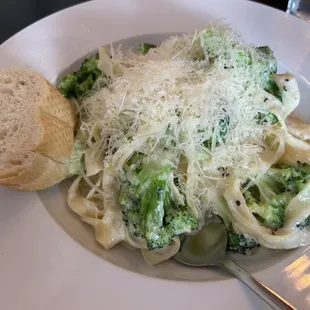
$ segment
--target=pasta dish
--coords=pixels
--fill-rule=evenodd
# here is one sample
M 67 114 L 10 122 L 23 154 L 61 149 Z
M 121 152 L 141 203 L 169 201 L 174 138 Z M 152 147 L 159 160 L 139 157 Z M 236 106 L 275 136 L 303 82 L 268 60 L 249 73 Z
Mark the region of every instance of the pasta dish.
M 76 134 L 73 154 L 70 163 L 71 172 L 75 179 L 68 193 L 68 205 L 82 220 L 94 228 L 96 239 L 107 250 L 120 243 L 139 249 L 148 264 L 156 264 L 168 259 L 178 252 L 183 234 L 196 234 L 203 226 L 206 219 L 214 213 L 221 218 L 227 230 L 228 238 L 227 250 L 248 254 L 260 245 L 272 249 L 290 249 L 310 244 L 310 144 L 310 128 L 292 113 L 299 103 L 300 96 L 296 79 L 291 73 L 277 74 L 277 62 L 269 46 L 256 47 L 242 42 L 240 35 L 225 24 L 217 23 L 191 33 L 169 38 L 158 46 L 142 42 L 138 50 L 122 51 L 120 47 L 100 48 L 97 54 L 85 60 L 79 71 L 67 74 L 61 81 L 59 88 L 63 95 L 77 102 L 79 113 L 79 123 Z

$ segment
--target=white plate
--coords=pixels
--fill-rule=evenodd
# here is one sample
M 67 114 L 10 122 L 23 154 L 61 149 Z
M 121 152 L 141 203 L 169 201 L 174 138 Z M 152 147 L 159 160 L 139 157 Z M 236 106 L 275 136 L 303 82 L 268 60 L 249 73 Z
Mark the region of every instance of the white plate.
M 210 309 L 270 309 L 236 279 L 228 279 L 214 270 L 182 268 L 169 262 L 162 266 L 146 267 L 135 253 L 119 247 L 110 252 L 103 251 L 93 240 L 92 232 L 68 211 L 64 201 L 66 184 L 38 193 L 21 193 L 0 187 L 0 307 L 7 310 L 66 309 L 179 309 L 197 308 Z M 143 37 L 122 41 L 128 45 L 143 39 L 159 41 L 169 33 L 190 31 L 214 19 L 223 18 L 242 33 L 245 40 L 254 44 L 271 46 L 280 62 L 292 72 L 299 76 L 302 95 L 302 105 L 298 110 L 310 121 L 310 110 L 306 105 L 310 97 L 310 25 L 278 11 L 247 1 L 214 1 L 132 0 L 114 1 L 108 0 L 89 2 L 63 11 L 40 21 L 24 30 L 3 44 L 0 49 L 0 66 L 29 68 L 40 72 L 52 82 L 70 65 L 102 45 L 138 35 Z M 310 304 L 310 250 L 302 249 L 287 253 L 276 253 L 272 256 L 246 263 L 246 257 L 241 260 L 247 267 L 256 272 L 256 276 L 290 301 L 299 309 L 307 309 Z M 185 278 L 193 281 L 179 281 Z M 168 281 L 161 278 L 174 279 Z M 80 243 L 74 242 L 72 237 Z

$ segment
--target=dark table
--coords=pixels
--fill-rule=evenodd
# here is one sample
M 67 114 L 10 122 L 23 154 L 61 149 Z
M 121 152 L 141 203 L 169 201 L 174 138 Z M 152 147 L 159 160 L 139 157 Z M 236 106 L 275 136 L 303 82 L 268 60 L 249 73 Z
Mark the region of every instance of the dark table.
M 65 8 L 79 3 L 86 2 L 82 0 L 0 0 L 0 44 L 19 31 L 32 23 L 46 16 Z M 288 0 L 280 0 L 276 1 L 270 0 L 255 0 L 253 1 L 269 5 L 285 11 L 287 6 Z

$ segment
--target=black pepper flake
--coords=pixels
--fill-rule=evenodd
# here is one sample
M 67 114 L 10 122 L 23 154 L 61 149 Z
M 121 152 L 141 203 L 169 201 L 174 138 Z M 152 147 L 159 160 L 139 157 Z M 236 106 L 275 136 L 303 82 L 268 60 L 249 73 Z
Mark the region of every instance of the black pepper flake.
M 226 167 L 218 167 L 217 170 L 221 173 L 219 174 L 223 177 L 228 177 L 230 175 L 229 172 L 228 172 Z
M 303 230 L 305 227 L 303 223 L 297 223 L 296 226 L 298 228 L 301 230 Z
M 286 82 L 290 81 L 288 80 L 290 79 L 285 79 Z
M 265 98 L 264 101 L 265 102 L 269 99 L 267 98 Z
M 237 207 L 238 206 L 242 205 L 241 204 L 241 203 L 238 199 L 236 202 Z
M 286 86 L 283 86 L 283 90 L 286 91 L 287 91 L 287 90 Z

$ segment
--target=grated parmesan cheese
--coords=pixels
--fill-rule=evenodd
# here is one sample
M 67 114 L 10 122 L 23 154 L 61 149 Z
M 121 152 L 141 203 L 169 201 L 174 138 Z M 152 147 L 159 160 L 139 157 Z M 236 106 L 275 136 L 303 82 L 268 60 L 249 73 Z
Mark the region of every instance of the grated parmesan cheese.
M 111 169 L 115 175 L 133 152 L 140 152 L 159 160 L 162 148 L 170 150 L 172 161 L 176 168 L 174 173 L 181 181 L 180 185 L 185 193 L 189 202 L 201 209 L 211 202 L 215 191 L 224 191 L 228 185 L 230 177 L 244 181 L 255 177 L 261 166 L 261 156 L 267 146 L 265 142 L 266 126 L 259 126 L 254 118 L 259 111 L 270 110 L 270 100 L 265 101 L 266 94 L 252 74 L 257 70 L 255 61 L 262 57 L 253 47 L 240 43 L 240 49 L 249 52 L 253 59 L 253 64 L 247 68 L 234 66 L 234 46 L 239 38 L 238 34 L 225 27 L 211 26 L 212 31 L 218 31 L 221 35 L 209 43 L 212 52 L 208 54 L 203 48 L 204 40 L 208 30 L 196 31 L 194 35 L 186 35 L 170 38 L 157 48 L 152 49 L 145 55 L 138 55 L 132 52 L 122 53 L 120 49 L 111 49 L 110 77 L 108 85 L 82 101 L 84 112 L 81 121 L 81 128 L 94 140 L 90 145 L 98 154 L 105 153 L 104 166 Z M 221 129 L 219 123 L 228 116 L 226 141 L 220 138 L 216 141 Z M 210 148 L 205 147 L 204 142 L 211 138 L 212 143 Z M 231 55 L 228 61 L 224 56 L 226 51 Z M 118 74 L 113 75 L 113 65 L 117 70 Z M 185 164 L 181 167 L 181 157 L 185 159 Z M 218 57 L 210 62 L 208 57 Z M 202 60 L 197 60 L 203 55 L 207 56 Z M 101 133 L 94 137 L 93 131 Z M 105 64 L 110 58 L 105 58 Z

